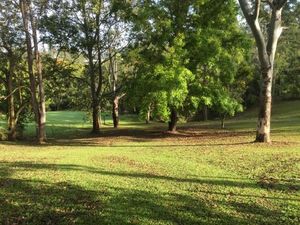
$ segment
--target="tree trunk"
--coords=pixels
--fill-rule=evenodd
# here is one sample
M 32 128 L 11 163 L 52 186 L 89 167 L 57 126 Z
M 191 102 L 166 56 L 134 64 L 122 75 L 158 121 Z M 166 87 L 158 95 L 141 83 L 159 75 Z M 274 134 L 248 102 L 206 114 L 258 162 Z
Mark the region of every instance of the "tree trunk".
M 90 79 L 91 109 L 92 107 L 92 122 L 93 126 L 91 132 L 95 134 L 99 133 L 100 129 L 100 119 L 99 121 L 100 113 L 101 94 L 102 88 L 102 84 L 103 74 L 102 67 L 101 48 L 100 43 L 101 45 L 100 32 L 100 12 L 97 12 L 95 19 L 96 21 L 96 28 L 92 27 L 91 26 L 89 15 L 86 10 L 84 3 L 82 6 L 83 25 L 82 23 L 85 37 L 85 48 L 87 52 L 88 62 L 88 75 Z M 95 53 L 97 56 L 97 63 L 95 63 L 95 58 L 96 60 Z M 98 62 L 98 71 L 96 71 L 97 67 L 96 65 Z
M 7 74 L 6 75 L 7 84 L 8 104 L 8 140 L 11 141 L 15 141 L 17 137 L 16 121 L 15 108 L 14 101 L 14 97 L 13 90 L 14 92 L 13 77 L 13 71 L 14 66 L 10 59 L 9 68 L 9 70 Z
M 119 97 L 117 94 L 117 83 L 118 79 L 117 66 L 117 61 L 115 57 L 113 56 L 112 55 L 112 48 L 109 48 L 109 62 L 110 62 L 109 66 L 110 74 L 112 81 L 113 100 L 112 101 L 112 116 L 114 127 L 114 128 L 118 128 L 119 124 Z
M 274 7 L 272 11 L 272 15 L 269 29 L 268 34 L 269 34 L 268 38 L 268 42 L 266 47 L 266 51 L 259 48 L 258 50 L 261 54 L 265 54 L 264 58 L 268 58 L 268 63 L 267 65 L 261 56 L 261 66 L 262 84 L 260 98 L 260 107 L 258 119 L 256 138 L 256 142 L 264 142 L 266 143 L 271 142 L 270 134 L 271 122 L 271 117 L 272 95 L 272 88 L 274 67 L 275 55 L 278 41 L 280 36 L 282 32 L 281 22 L 281 18 L 282 8 L 278 9 Z
M 171 108 L 170 122 L 169 120 L 168 127 L 168 131 L 172 132 L 176 132 L 176 127 L 178 119 L 177 115 L 177 111 L 173 108 L 172 110 Z
M 205 105 L 204 104 L 203 111 L 203 120 L 206 121 L 208 120 L 208 107 Z
M 97 134 L 95 133 L 99 133 L 100 129 L 99 114 L 100 110 L 99 105 L 99 97 L 97 93 L 96 82 L 95 70 L 93 60 L 92 48 L 90 46 L 88 49 L 89 67 L 90 85 L 91 94 L 92 102 L 92 122 L 93 124 L 92 133 Z
M 272 15 L 270 21 L 267 31 L 267 37 L 265 37 L 259 23 L 259 16 L 261 8 L 262 0 L 256 0 L 253 5 L 249 0 L 239 0 L 240 5 L 244 15 L 251 29 L 255 39 L 258 51 L 258 54 L 261 66 L 262 84 L 260 94 L 260 106 L 256 136 L 256 142 L 271 142 L 270 133 L 271 116 L 272 94 L 272 87 L 273 73 L 275 57 L 277 46 L 278 41 L 283 29 L 281 26 L 282 15 L 282 7 L 286 4 L 287 0 L 275 1 L 265 1 L 270 7 L 272 11 Z
M 272 68 L 270 68 L 263 72 L 262 75 L 263 79 L 263 83 L 261 88 L 260 101 L 260 108 L 258 118 L 257 129 L 256 138 L 256 142 L 269 142 L 271 141 L 270 136 L 270 129 L 271 115 L 272 95 L 272 78 L 273 72 Z
M 20 0 L 20 7 L 22 15 L 24 29 L 25 33 L 26 43 L 28 71 L 30 83 L 31 101 L 31 105 L 34 113 L 36 125 L 36 135 L 39 142 L 39 129 L 38 125 L 39 121 L 39 109 L 38 102 L 36 96 L 36 82 L 33 70 L 33 60 L 34 62 L 33 56 L 31 39 L 31 35 L 29 29 L 29 23 L 30 19 L 29 12 L 29 2 L 28 2 L 24 0 Z
M 114 128 L 118 128 L 119 124 L 119 113 L 118 109 L 119 105 L 119 97 L 117 96 L 115 96 L 113 100 L 112 116 L 113 120 Z
M 223 115 L 221 119 L 221 128 L 224 129 L 225 129 L 225 115 Z
M 92 133 L 95 134 L 99 133 L 100 131 L 99 115 L 100 109 L 97 103 L 94 103 L 92 109 L 92 116 L 93 124 Z
M 38 108 L 39 114 L 37 123 L 38 125 L 38 143 L 42 143 L 46 141 L 46 114 L 45 97 L 43 80 L 42 71 L 42 65 L 41 58 L 39 50 L 37 32 L 37 23 L 35 15 L 34 16 L 31 9 L 30 11 L 30 15 L 32 31 L 32 35 L 34 46 L 35 61 L 37 74 L 38 90 Z
M 149 124 L 150 123 L 151 111 L 151 106 L 149 106 L 147 113 L 146 120 L 146 124 Z
M 102 111 L 100 107 L 99 108 L 99 126 L 103 125 L 102 124 Z

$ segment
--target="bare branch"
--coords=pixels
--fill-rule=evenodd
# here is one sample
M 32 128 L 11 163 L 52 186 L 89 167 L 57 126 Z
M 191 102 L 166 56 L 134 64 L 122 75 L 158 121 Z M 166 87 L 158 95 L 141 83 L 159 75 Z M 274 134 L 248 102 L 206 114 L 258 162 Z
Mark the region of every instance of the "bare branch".
M 11 96 L 17 91 L 21 89 L 28 89 L 29 91 L 31 90 L 27 87 L 25 86 L 22 86 L 15 88 L 10 94 L 6 96 L 2 96 L 0 97 L 0 101 L 5 100 Z
M 260 12 L 261 0 L 256 0 L 255 4 L 254 19 L 257 20 L 258 20 L 259 14 Z

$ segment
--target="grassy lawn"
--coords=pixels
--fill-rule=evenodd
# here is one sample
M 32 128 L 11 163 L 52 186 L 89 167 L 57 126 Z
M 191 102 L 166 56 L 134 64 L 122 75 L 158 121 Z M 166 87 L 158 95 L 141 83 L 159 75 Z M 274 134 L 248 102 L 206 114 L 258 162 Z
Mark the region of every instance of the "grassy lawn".
M 52 112 L 48 114 L 48 131 L 49 143 L 42 146 L 35 146 L 29 141 L 14 143 L 0 141 L 0 224 L 121 224 L 210 224 L 250 224 L 300 224 L 300 101 L 282 103 L 274 107 L 272 144 L 260 144 L 252 143 L 255 134 L 256 110 L 250 110 L 234 119 L 228 121 L 226 130 L 219 129 L 219 121 L 180 124 L 178 134 L 168 134 L 164 132 L 167 124 L 155 123 L 148 126 L 133 116 L 122 117 L 121 129 L 117 130 L 111 129 L 111 123 L 109 119 L 99 136 L 91 136 L 89 132 L 90 126 L 83 112 Z M 33 134 L 33 126 L 29 125 L 26 132 L 29 136 Z

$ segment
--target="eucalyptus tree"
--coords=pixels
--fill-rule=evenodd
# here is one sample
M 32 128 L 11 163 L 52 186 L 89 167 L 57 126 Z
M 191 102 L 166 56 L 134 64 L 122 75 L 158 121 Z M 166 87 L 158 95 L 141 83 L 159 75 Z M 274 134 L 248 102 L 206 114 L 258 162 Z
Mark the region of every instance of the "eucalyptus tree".
M 36 126 L 37 142 L 42 143 L 46 141 L 46 110 L 44 88 L 44 83 L 43 79 L 42 70 L 41 57 L 39 47 L 39 39 L 38 34 L 40 17 L 43 11 L 43 9 L 46 5 L 48 1 L 42 1 L 20 0 L 18 5 L 22 16 L 23 25 L 23 29 L 25 34 L 25 38 L 27 53 L 27 62 L 29 78 L 30 82 L 31 102 L 35 118 Z
M 273 71 L 274 71 L 275 56 L 278 42 L 283 30 L 282 23 L 282 10 L 287 1 L 288 0 L 268 0 L 264 1 L 258 0 L 253 1 L 249 0 L 239 0 L 240 5 L 246 20 L 251 29 L 256 42 L 261 68 L 261 75 L 262 81 L 260 99 L 260 107 L 258 119 L 256 138 L 256 142 L 270 142 L 271 140 L 270 136 L 271 118 L 272 94 Z M 261 10 L 266 11 L 271 14 L 265 36 L 265 34 L 261 28 L 259 19 Z
M 117 54 L 114 54 L 114 51 L 110 51 L 109 54 L 109 59 L 110 59 L 108 64 L 109 78 L 108 76 L 110 90 L 105 94 L 110 97 L 110 101 L 112 106 L 111 111 L 112 109 L 112 115 L 114 129 L 119 127 L 120 118 L 119 113 L 119 103 L 122 98 L 127 95 L 126 94 L 124 84 L 127 78 L 128 74 L 125 70 L 124 72 L 124 66 L 122 62 L 123 59 L 121 55 Z
M 124 54 L 127 54 L 123 51 L 128 48 L 131 39 L 130 34 L 131 25 L 127 18 L 130 13 L 127 9 L 129 8 L 128 5 L 115 0 L 112 11 L 115 15 L 115 19 L 114 24 L 112 24 L 106 40 L 108 48 L 107 54 L 109 61 L 107 64 L 108 78 L 108 84 L 109 88 L 104 95 L 110 97 L 112 115 L 113 123 L 114 128 L 118 128 L 120 119 L 119 114 L 119 102 L 126 94 L 124 90 L 125 83 L 129 74 L 126 71 L 126 66 L 124 62 Z

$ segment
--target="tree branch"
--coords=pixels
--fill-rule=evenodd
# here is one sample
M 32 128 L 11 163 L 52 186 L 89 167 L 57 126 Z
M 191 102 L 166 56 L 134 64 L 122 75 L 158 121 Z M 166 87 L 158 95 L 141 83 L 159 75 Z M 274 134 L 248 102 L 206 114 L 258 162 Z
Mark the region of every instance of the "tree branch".
M 261 0 L 256 0 L 255 3 L 254 19 L 254 20 L 258 20 L 259 14 L 260 12 Z
M 9 95 L 5 96 L 0 96 L 0 101 L 5 100 L 11 96 L 17 91 L 23 88 L 26 89 L 28 89 L 31 93 L 31 91 L 28 87 L 24 86 L 22 86 L 15 88 Z
M 17 111 L 16 114 L 15 119 L 15 123 L 17 123 L 19 119 L 19 117 L 21 113 L 30 102 L 26 102 L 24 103 L 23 103 Z

